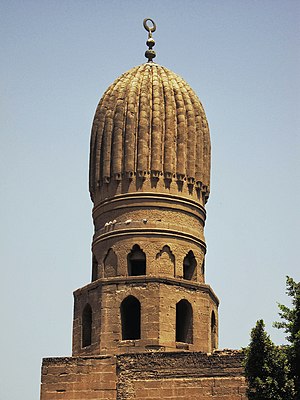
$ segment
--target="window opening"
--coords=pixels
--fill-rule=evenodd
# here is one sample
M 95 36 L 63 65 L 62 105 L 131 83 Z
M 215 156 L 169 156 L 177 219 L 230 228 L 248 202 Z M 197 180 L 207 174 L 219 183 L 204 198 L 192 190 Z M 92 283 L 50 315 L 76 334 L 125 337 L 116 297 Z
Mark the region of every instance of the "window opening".
M 92 312 L 91 305 L 87 304 L 84 309 L 82 315 L 82 347 L 86 347 L 90 345 L 91 345 L 92 339 Z
M 131 251 L 128 256 L 128 275 L 131 276 L 135 276 L 146 275 L 146 258 L 145 254 L 140 248 L 138 245 L 134 245 Z
M 215 313 L 216 312 L 212 311 L 211 318 L 211 342 L 212 350 L 216 349 L 216 320 Z
M 139 300 L 132 296 L 127 296 L 129 297 L 125 298 L 121 304 L 121 311 L 122 333 L 122 340 L 133 340 L 140 339 L 141 334 L 140 333 L 141 309 Z
M 191 304 L 186 300 L 180 300 L 176 305 L 176 342 L 193 343 L 193 313 Z
M 196 266 L 197 265 L 195 257 L 192 251 L 189 251 L 185 258 L 184 257 L 183 266 L 183 278 L 188 280 L 192 280 L 195 276 Z

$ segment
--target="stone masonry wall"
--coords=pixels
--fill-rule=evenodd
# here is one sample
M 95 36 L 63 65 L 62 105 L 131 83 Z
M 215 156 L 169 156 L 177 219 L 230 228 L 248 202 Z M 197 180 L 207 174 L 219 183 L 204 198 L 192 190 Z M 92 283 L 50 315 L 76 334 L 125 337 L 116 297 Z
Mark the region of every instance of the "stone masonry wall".
M 164 399 L 173 400 L 246 400 L 246 387 L 242 366 L 243 354 L 239 351 L 230 350 L 226 351 L 217 351 L 212 354 L 208 354 L 196 352 L 176 352 L 172 353 L 154 352 L 135 354 L 125 354 L 114 357 L 86 357 L 48 358 L 43 360 L 42 373 L 41 400 L 102 400 L 106 399 L 125 400 L 133 399 L 160 400 Z
M 118 389 L 117 400 L 132 399 L 139 399 L 156 400 L 160 399 L 177 400 L 246 400 L 246 388 L 242 365 L 243 355 L 240 351 L 228 351 L 226 352 L 216 352 L 211 355 L 203 353 L 192 353 L 188 352 L 182 353 L 154 353 L 129 355 L 125 355 L 117 357 L 119 374 L 118 379 Z
M 214 342 L 217 347 L 218 338 L 218 332 L 211 333 L 211 316 L 214 311 L 218 326 L 218 317 L 217 300 L 208 285 L 172 278 L 154 278 L 150 276 L 134 276 L 125 278 L 119 277 L 110 278 L 107 282 L 98 280 L 80 289 L 75 292 L 73 336 L 73 356 L 91 356 L 130 353 L 134 352 L 141 353 L 159 347 L 164 350 L 175 351 L 177 347 L 176 338 L 176 304 L 183 299 L 189 302 L 193 311 L 193 338 L 192 343 L 184 345 L 181 349 L 193 351 L 211 352 Z M 120 307 L 123 300 L 130 295 L 134 296 L 141 304 L 141 338 L 137 340 L 122 340 L 122 328 Z M 91 306 L 93 315 L 92 334 L 92 342 L 90 346 L 82 347 L 82 312 L 87 303 Z
M 115 357 L 77 357 L 55 358 L 43 358 L 42 371 L 41 400 L 103 400 L 116 399 L 117 392 L 116 389 L 117 382 L 116 365 L 116 361 Z

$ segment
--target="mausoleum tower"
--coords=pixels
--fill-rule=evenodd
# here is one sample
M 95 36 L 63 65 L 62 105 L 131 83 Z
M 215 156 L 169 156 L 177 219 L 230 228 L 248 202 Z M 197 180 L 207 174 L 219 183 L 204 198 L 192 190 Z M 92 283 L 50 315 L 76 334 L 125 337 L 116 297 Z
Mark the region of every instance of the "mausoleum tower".
M 92 282 L 74 292 L 73 356 L 84 355 L 105 355 L 156 350 L 165 351 L 181 350 L 211 352 L 218 344 L 218 299 L 205 280 L 205 257 L 206 249 L 204 229 L 206 215 L 205 206 L 209 196 L 210 178 L 210 138 L 208 125 L 204 110 L 196 94 L 182 78 L 166 68 L 153 62 L 154 57 L 152 33 L 156 27 L 152 20 L 145 20 L 144 25 L 149 33 L 146 55 L 148 62 L 133 68 L 119 77 L 105 92 L 96 110 L 92 128 L 90 152 L 90 194 L 94 204 L 93 217 L 95 231 L 92 243 Z

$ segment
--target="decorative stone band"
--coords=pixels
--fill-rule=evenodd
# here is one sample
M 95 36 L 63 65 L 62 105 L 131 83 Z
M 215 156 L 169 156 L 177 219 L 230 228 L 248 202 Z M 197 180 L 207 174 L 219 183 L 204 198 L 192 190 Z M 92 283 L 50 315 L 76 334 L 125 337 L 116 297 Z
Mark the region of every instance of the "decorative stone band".
M 120 284 L 131 285 L 135 286 L 142 283 L 157 283 L 186 288 L 186 289 L 199 291 L 208 294 L 213 301 L 218 307 L 219 303 L 219 299 L 209 285 L 192 281 L 188 281 L 181 279 L 169 277 L 138 276 L 131 276 L 129 277 L 119 277 L 101 278 L 73 292 L 74 297 L 78 297 L 82 293 L 86 291 L 87 289 L 91 291 L 100 286 L 98 285 L 104 286 Z
M 97 233 L 95 234 L 92 247 L 96 246 L 102 242 L 112 239 L 116 239 L 121 240 L 122 238 L 126 238 L 130 237 L 133 238 L 142 236 L 144 238 L 157 237 L 163 241 L 167 238 L 188 241 L 197 245 L 200 246 L 204 253 L 206 253 L 206 246 L 205 242 L 200 239 L 196 236 L 173 230 L 164 229 L 160 228 L 155 229 L 151 229 L 139 228 L 135 227 L 131 229 L 120 229 L 116 231 L 112 231 L 102 234 L 98 235 Z
M 133 171 L 122 172 L 116 173 L 111 176 L 106 176 L 98 180 L 96 186 L 95 193 L 100 187 L 100 191 L 104 184 L 114 183 L 112 181 L 118 181 L 127 180 L 132 181 L 134 178 L 143 182 L 144 181 L 149 178 L 154 182 L 162 178 L 165 182 L 165 186 L 169 187 L 171 182 L 177 182 L 178 186 L 180 186 L 185 182 L 191 190 L 195 186 L 195 190 L 201 191 L 209 196 L 209 186 L 204 184 L 201 180 L 195 180 L 195 178 L 190 176 L 186 176 L 185 174 L 179 173 L 174 174 L 170 172 L 163 172 L 159 170 L 153 170 L 149 171 L 143 170 L 137 170 Z
M 100 203 L 93 211 L 93 217 L 95 228 L 95 233 L 93 241 L 93 248 L 100 243 L 110 239 L 119 240 L 130 237 L 136 239 L 145 236 L 146 238 L 155 237 L 156 241 L 160 237 L 164 242 L 167 238 L 188 241 L 200 246 L 205 253 L 206 249 L 204 235 L 204 227 L 206 215 L 205 208 L 195 201 L 176 195 L 138 192 L 115 196 Z
M 145 206 L 165 207 L 169 204 L 179 210 L 191 212 L 200 216 L 204 222 L 206 217 L 206 209 L 196 201 L 188 198 L 172 194 L 168 194 L 151 192 L 135 192 L 133 193 L 128 193 L 116 195 L 112 198 L 108 198 L 96 205 L 93 210 L 93 219 L 97 218 L 99 214 L 109 212 L 113 209 L 127 208 L 129 206 L 125 202 L 130 202 L 130 205 L 138 207 Z

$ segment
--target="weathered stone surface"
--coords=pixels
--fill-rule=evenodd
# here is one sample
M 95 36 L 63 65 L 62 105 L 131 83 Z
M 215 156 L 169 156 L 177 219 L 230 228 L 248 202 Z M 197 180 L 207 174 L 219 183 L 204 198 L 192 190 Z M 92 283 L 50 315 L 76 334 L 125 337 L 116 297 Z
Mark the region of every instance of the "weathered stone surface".
M 151 346 L 167 351 L 179 349 L 175 338 L 176 326 L 176 305 L 183 297 L 193 306 L 193 341 L 189 344 L 182 344 L 187 350 L 210 352 L 213 346 L 211 332 L 211 314 L 214 309 L 217 314 L 216 299 L 214 294 L 208 285 L 195 282 L 191 283 L 181 280 L 178 284 L 178 279 L 135 276 L 124 278 L 119 277 L 96 281 L 78 290 L 74 294 L 75 302 L 73 340 L 73 355 L 119 354 L 126 352 L 138 352 L 149 350 Z M 140 301 L 141 307 L 141 338 L 137 340 L 122 340 L 120 304 L 128 295 L 132 295 Z M 93 320 L 92 343 L 89 347 L 82 347 L 82 324 L 81 317 L 83 308 L 87 303 L 91 305 L 95 315 Z
M 170 399 L 175 400 L 179 399 L 186 400 L 196 399 L 207 400 L 246 400 L 245 389 L 245 382 L 242 365 L 243 353 L 236 351 L 228 351 L 209 354 L 193 352 L 177 352 L 173 353 L 157 352 L 134 354 L 124 354 L 113 357 L 79 357 L 44 359 L 42 371 L 41 400 L 51 400 L 61 399 L 65 400 L 114 399 L 118 400 L 139 399 Z
M 43 360 L 42 371 L 41 400 L 55 400 L 59 399 L 72 400 L 95 400 L 116 399 L 116 387 L 117 383 L 116 366 L 116 361 L 114 357 L 96 357 L 92 358 L 74 357 L 64 358 L 47 358 Z
M 166 68 L 154 63 L 147 63 L 140 66 L 133 68 L 118 78 L 105 92 L 96 111 L 92 129 L 90 159 L 90 192 L 95 203 L 108 197 L 112 197 L 113 193 L 117 194 L 135 191 L 137 186 L 143 187 L 143 191 L 167 192 L 180 190 L 183 195 L 190 196 L 189 191 L 195 190 L 196 186 L 201 190 L 206 201 L 209 193 L 210 175 L 210 139 L 208 125 L 204 110 L 197 96 L 187 83 L 180 77 Z

